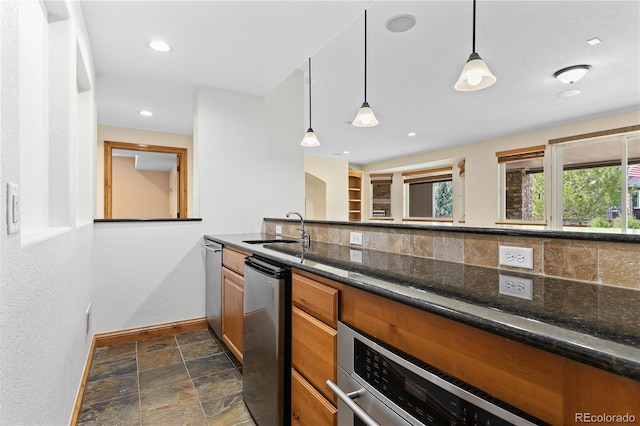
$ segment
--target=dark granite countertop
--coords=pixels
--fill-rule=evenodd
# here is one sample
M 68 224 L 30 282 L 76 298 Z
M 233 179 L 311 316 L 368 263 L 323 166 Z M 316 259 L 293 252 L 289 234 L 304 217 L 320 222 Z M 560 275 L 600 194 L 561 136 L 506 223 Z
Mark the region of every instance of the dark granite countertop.
M 427 231 L 479 234 L 484 235 L 497 235 L 555 239 L 565 239 L 589 241 L 640 243 L 640 232 L 631 229 L 628 233 L 614 232 L 606 227 L 599 232 L 597 230 L 577 227 L 573 228 L 568 227 L 562 230 L 534 229 L 525 225 L 497 225 L 493 227 L 478 227 L 465 225 L 435 224 L 422 223 L 418 224 L 383 221 L 353 222 L 322 220 L 305 220 L 305 224 L 355 226 L 367 228 L 402 229 L 413 229 Z M 264 221 L 287 222 L 298 222 L 298 219 L 284 218 L 265 218 Z
M 640 381 L 640 291 L 503 270 L 325 243 L 313 241 L 308 251 L 302 255 L 299 243 L 248 244 L 242 241 L 276 237 L 262 234 L 232 234 L 226 235 L 205 235 L 208 239 L 349 285 L 506 337 Z M 532 292 L 513 296 L 500 282 L 500 273 L 509 275 L 519 280 L 532 280 Z

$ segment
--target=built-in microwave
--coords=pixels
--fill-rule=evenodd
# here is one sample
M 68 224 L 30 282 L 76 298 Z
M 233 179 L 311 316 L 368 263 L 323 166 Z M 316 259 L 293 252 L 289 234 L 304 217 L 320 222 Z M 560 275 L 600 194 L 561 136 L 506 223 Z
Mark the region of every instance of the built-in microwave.
M 532 425 L 545 423 L 475 388 L 452 377 L 437 369 L 344 324 L 338 323 L 338 383 L 326 382 L 338 397 L 338 422 L 339 426 L 356 425 L 437 425 L 441 426 L 452 425 Z

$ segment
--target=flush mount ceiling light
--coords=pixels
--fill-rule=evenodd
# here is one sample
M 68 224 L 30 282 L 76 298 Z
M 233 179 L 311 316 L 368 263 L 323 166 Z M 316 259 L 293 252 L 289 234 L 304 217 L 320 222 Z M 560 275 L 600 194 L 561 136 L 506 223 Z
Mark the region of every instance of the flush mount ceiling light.
M 309 127 L 302 140 L 300 145 L 304 147 L 315 147 L 320 146 L 319 141 L 312 128 L 311 121 L 312 117 L 311 110 L 311 58 L 309 57 L 308 61 L 309 75 L 308 79 L 309 91 Z
M 591 65 L 575 65 L 557 71 L 552 75 L 560 81 L 567 84 L 572 84 L 585 76 L 587 72 L 591 69 Z
M 405 32 L 411 30 L 416 24 L 416 19 L 413 15 L 404 14 L 402 15 L 394 16 L 387 21 L 385 25 L 387 29 L 391 32 L 398 33 Z
M 140 110 L 138 113 L 143 116 L 148 117 L 153 116 L 153 112 L 146 110 Z
M 592 46 L 593 46 L 597 45 L 601 43 L 601 40 L 598 38 L 597 37 L 587 40 L 587 43 Z
M 369 105 L 366 98 L 367 82 L 367 11 L 365 8 L 364 15 L 364 101 L 355 118 L 351 125 L 358 127 L 372 127 L 378 125 L 379 123 L 373 111 Z
M 473 28 L 472 51 L 464 67 L 458 80 L 454 86 L 455 89 L 459 91 L 473 91 L 483 89 L 490 86 L 496 82 L 496 78 L 491 72 L 486 64 L 476 52 L 475 46 L 476 8 L 476 0 L 473 0 Z
M 165 53 L 171 51 L 171 47 L 166 43 L 162 41 L 158 40 L 154 40 L 149 43 L 150 48 L 158 52 Z

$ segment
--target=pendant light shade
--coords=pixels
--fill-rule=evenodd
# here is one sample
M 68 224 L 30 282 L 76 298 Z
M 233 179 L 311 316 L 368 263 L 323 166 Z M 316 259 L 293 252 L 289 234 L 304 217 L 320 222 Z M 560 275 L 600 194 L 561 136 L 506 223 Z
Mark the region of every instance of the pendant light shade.
M 310 127 L 305 134 L 300 144 L 301 146 L 306 147 L 315 147 L 320 146 L 320 143 L 312 128 Z
M 373 111 L 367 102 L 365 101 L 362 105 L 357 114 L 352 124 L 357 127 L 372 127 L 378 125 L 379 123 Z
M 364 14 L 364 84 L 364 101 L 355 118 L 352 123 L 353 126 L 360 127 L 372 127 L 378 125 L 379 123 L 373 111 L 368 103 L 366 98 L 367 88 L 367 12 L 365 9 Z
M 309 75 L 308 81 L 309 89 L 309 127 L 302 140 L 300 145 L 304 147 L 315 147 L 320 146 L 320 143 L 312 128 L 311 123 L 312 114 L 311 113 L 311 58 L 308 59 Z
M 454 86 L 455 89 L 459 91 L 473 91 L 482 89 L 490 86 L 496 82 L 496 78 L 491 72 L 486 64 L 476 52 L 475 47 L 476 0 L 473 0 L 473 28 L 472 51 L 464 67 L 458 80 Z

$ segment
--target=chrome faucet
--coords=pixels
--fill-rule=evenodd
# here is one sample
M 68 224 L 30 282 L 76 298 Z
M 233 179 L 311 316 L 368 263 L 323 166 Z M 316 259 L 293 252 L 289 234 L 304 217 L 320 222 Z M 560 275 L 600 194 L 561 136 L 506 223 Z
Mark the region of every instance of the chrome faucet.
M 286 215 L 287 218 L 291 216 L 292 215 L 297 215 L 299 218 L 301 223 L 301 227 L 297 229 L 301 231 L 301 243 L 303 251 L 309 250 L 308 249 L 310 245 L 310 236 L 308 232 L 304 229 L 304 220 L 303 216 L 299 213 L 294 211 L 289 211 Z

